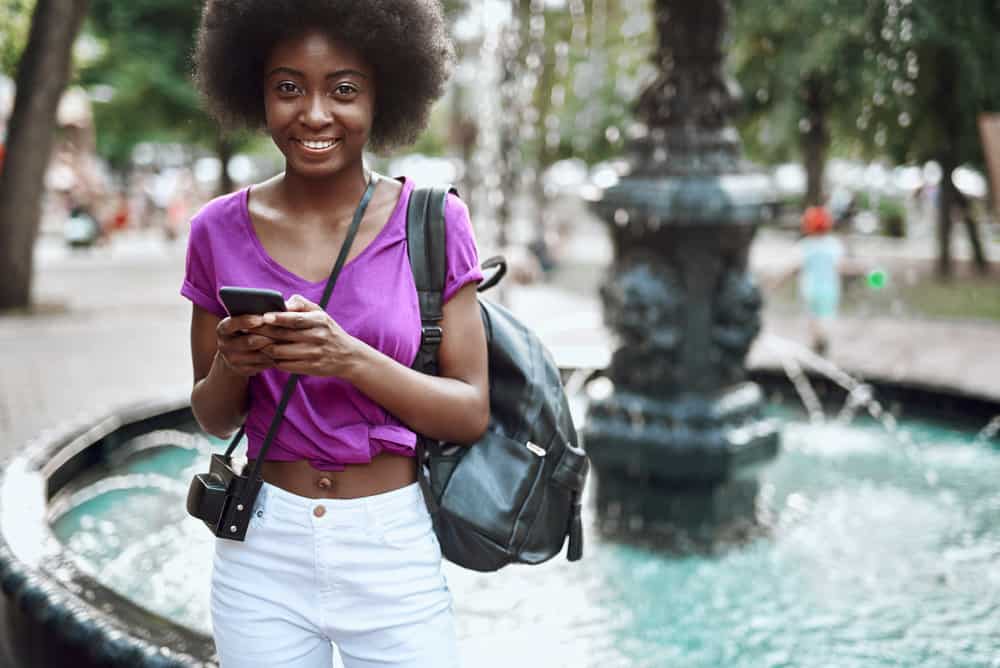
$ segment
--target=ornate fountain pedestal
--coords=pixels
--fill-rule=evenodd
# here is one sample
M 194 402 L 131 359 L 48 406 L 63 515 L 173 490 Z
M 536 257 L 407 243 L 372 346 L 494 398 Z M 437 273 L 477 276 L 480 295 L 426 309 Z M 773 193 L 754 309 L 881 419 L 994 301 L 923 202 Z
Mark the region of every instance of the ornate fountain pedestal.
M 605 319 L 620 343 L 606 374 L 614 386 L 609 395 L 591 403 L 584 432 L 587 450 L 598 473 L 599 499 L 611 500 L 606 491 L 613 486 L 620 493 L 642 490 L 646 500 L 630 503 L 661 521 L 690 525 L 724 519 L 746 494 L 727 495 L 726 486 L 744 489 L 754 466 L 775 457 L 779 448 L 779 426 L 762 416 L 763 395 L 757 386 L 747 381 L 743 360 L 760 328 L 761 297 L 747 270 L 748 250 L 758 224 L 768 216 L 774 199 L 770 179 L 742 159 L 739 137 L 726 120 L 734 99 L 721 71 L 725 0 L 657 0 L 655 12 L 660 42 L 653 58 L 661 74 L 639 99 L 628 146 L 629 174 L 605 192 L 594 208 L 610 225 L 616 263 L 602 288 Z M 655 490 L 661 500 L 649 503 L 650 490 Z M 744 510 L 752 513 L 752 497 Z

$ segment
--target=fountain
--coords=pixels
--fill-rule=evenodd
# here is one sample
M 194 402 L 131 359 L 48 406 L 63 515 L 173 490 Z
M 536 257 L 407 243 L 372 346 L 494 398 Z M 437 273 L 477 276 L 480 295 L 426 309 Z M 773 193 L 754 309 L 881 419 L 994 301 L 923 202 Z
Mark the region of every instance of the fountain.
M 725 15 L 725 0 L 691 3 L 680 0 L 658 0 L 655 11 L 659 42 L 653 58 L 660 75 L 641 95 L 636 108 L 637 122 L 628 132 L 628 175 L 606 190 L 594 208 L 609 223 L 615 254 L 614 270 L 602 288 L 606 322 L 620 340 L 607 373 L 614 390 L 591 405 L 584 437 L 597 474 L 599 491 L 606 488 L 609 505 L 630 489 L 659 490 L 661 498 L 643 505 L 642 515 L 664 522 L 695 527 L 752 513 L 754 493 L 753 467 L 776 456 L 780 435 L 775 421 L 762 417 L 763 395 L 755 384 L 746 380 L 742 362 L 760 327 L 760 294 L 747 272 L 747 253 L 757 225 L 766 217 L 773 196 L 768 178 L 741 161 L 739 137 L 727 121 L 734 97 L 723 75 L 721 46 Z
M 208 442 L 194 437 L 194 425 L 185 396 L 159 398 L 106 414 L 86 416 L 42 434 L 6 463 L 0 487 L 0 582 L 7 600 L 7 628 L 13 651 L 24 666 L 130 666 L 168 667 L 211 665 L 215 648 L 209 636 L 148 610 L 145 600 L 107 585 L 106 570 L 81 567 L 80 554 L 58 539 L 53 529 L 60 515 L 96 496 L 110 504 L 123 493 L 134 528 L 127 540 L 138 541 L 144 526 L 165 538 L 162 526 L 176 524 L 184 515 L 183 503 L 161 504 L 157 493 L 183 499 L 187 484 L 166 471 L 139 471 L 123 476 L 113 475 L 120 467 L 157 449 L 168 448 L 188 453 L 188 460 L 207 458 Z M 94 534 L 106 539 L 116 528 L 104 523 Z M 176 543 L 157 546 L 183 554 Z M 137 491 L 146 497 L 146 503 L 135 503 Z M 196 562 L 195 568 L 204 573 L 205 564 Z M 126 570 L 134 576 L 136 563 Z M 123 551 L 127 544 L 116 542 Z
M 582 666 L 680 665 L 700 667 L 781 665 L 861 667 L 904 664 L 992 665 L 1000 649 L 995 630 L 1000 591 L 995 565 L 1000 549 L 997 434 L 1000 426 L 997 403 L 902 385 L 863 383 L 797 345 L 774 338 L 762 342 L 779 350 L 784 371 L 745 373 L 740 363 L 758 328 L 759 297 L 746 275 L 746 250 L 769 199 L 766 183 L 738 160 L 738 144 L 723 112 L 730 101 L 717 67 L 722 4 L 712 0 L 696 8 L 660 1 L 660 38 L 685 47 L 674 54 L 662 42 L 657 57 L 665 72 L 639 103 L 642 123 L 630 130 L 632 174 L 607 191 L 597 207 L 611 222 L 618 261 L 604 291 L 609 323 L 623 342 L 609 369 L 567 370 L 575 415 L 584 422 L 599 479 L 585 500 L 587 558 L 569 569 L 563 561 L 483 575 L 447 566 L 466 666 Z M 183 510 L 186 482 L 218 444 L 196 430 L 184 396 L 169 396 L 55 426 L 6 462 L 0 480 L 0 575 L 12 648 L 21 666 L 215 666 L 208 624 L 207 582 L 213 538 Z M 646 529 L 649 523 L 707 525 L 723 545 L 706 559 L 704 545 Z M 738 548 L 721 529 L 748 516 L 767 533 L 740 533 Z M 784 425 L 783 456 L 762 467 L 778 450 L 778 420 Z
M 993 566 L 1000 547 L 1000 526 L 995 522 L 1000 455 L 995 442 L 1000 404 L 903 385 L 863 383 L 796 344 L 771 337 L 762 343 L 780 349 L 790 373 L 755 371 L 751 378 L 770 398 L 764 414 L 784 422 L 784 456 L 758 472 L 755 485 L 728 487 L 730 501 L 754 494 L 757 516 L 767 535 L 750 534 L 737 549 L 727 539 L 705 559 L 703 545 L 644 529 L 627 506 L 620 515 L 623 532 L 604 532 L 608 513 L 597 506 L 605 492 L 590 490 L 583 517 L 588 529 L 587 558 L 570 569 L 560 558 L 540 566 L 479 575 L 446 565 L 467 664 L 489 668 L 519 661 L 524 665 L 626 665 L 756 666 L 778 661 L 806 666 L 879 666 L 878 656 L 917 665 L 932 652 L 944 652 L 960 665 L 988 665 L 999 649 L 992 620 L 1000 609 L 1000 585 Z M 7 600 L 6 624 L 20 666 L 212 666 L 216 662 L 209 633 L 207 585 L 213 538 L 183 510 L 186 482 L 212 449 L 224 447 L 197 431 L 182 395 L 91 416 L 42 435 L 7 463 L 0 481 L 0 577 Z M 589 395 L 604 383 L 598 369 L 569 370 L 575 416 L 584 414 Z

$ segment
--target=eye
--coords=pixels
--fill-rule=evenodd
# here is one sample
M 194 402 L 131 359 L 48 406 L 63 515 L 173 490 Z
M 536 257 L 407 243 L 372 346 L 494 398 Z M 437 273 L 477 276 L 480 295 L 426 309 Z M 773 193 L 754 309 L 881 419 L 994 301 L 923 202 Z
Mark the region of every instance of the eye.
M 296 95 L 299 91 L 299 87 L 291 81 L 283 81 L 278 83 L 276 87 L 277 92 L 282 95 Z
M 344 83 L 339 85 L 333 90 L 338 96 L 347 97 L 352 96 L 358 92 L 358 90 L 354 85 Z

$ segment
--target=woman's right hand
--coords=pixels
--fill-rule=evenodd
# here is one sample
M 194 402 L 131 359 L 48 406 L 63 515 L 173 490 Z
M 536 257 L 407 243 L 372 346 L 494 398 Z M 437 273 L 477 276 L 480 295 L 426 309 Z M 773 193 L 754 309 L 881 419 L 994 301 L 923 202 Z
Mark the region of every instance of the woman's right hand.
M 248 377 L 275 366 L 274 360 L 260 350 L 275 342 L 271 338 L 252 332 L 264 323 L 260 315 L 245 315 L 234 317 L 227 317 L 219 321 L 216 330 L 218 353 L 225 365 L 234 373 L 241 376 Z

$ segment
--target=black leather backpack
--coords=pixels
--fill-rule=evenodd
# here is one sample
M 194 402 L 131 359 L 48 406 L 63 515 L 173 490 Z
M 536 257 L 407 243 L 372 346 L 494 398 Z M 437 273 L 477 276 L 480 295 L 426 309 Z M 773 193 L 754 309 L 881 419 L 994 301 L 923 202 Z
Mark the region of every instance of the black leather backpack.
M 488 346 L 491 420 L 484 436 L 472 446 L 453 445 L 419 437 L 417 449 L 419 478 L 444 557 L 453 563 L 478 571 L 494 571 L 510 563 L 537 564 L 559 554 L 568 535 L 567 559 L 574 562 L 582 557 L 581 496 L 589 468 L 588 458 L 580 447 L 557 366 L 539 339 L 507 310 L 492 302 L 479 300 Z M 413 368 L 430 374 L 437 374 L 437 352 L 441 340 L 442 298 L 446 272 L 444 207 L 449 188 L 417 188 L 411 195 L 407 216 L 408 253 L 418 293 L 422 322 L 422 340 Z M 505 261 L 497 256 L 481 264 L 484 270 L 497 269 L 497 273 L 479 287 L 480 292 L 496 284 L 506 270 Z

